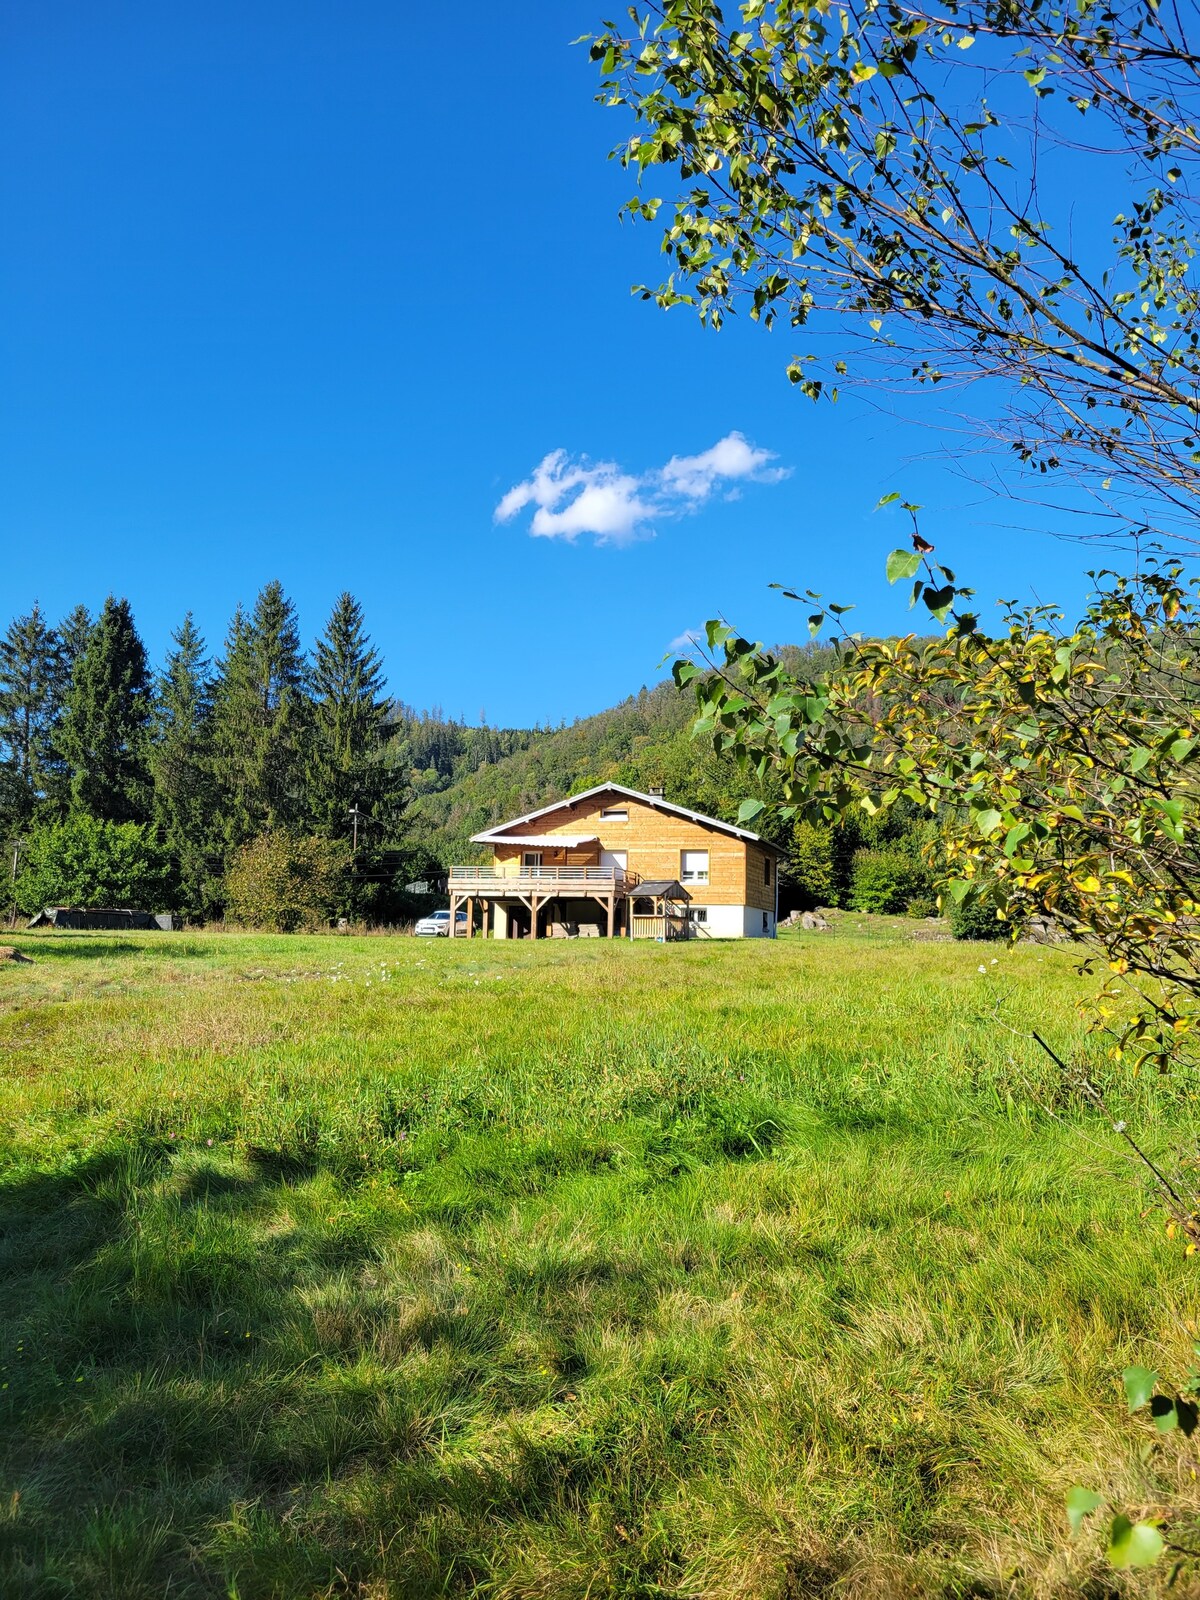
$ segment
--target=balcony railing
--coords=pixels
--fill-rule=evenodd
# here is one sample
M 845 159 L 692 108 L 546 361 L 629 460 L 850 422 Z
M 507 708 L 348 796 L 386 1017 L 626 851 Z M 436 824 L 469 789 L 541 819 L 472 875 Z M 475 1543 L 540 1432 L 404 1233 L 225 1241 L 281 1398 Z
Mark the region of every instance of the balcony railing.
M 588 865 L 540 866 L 513 863 L 499 866 L 450 866 L 449 885 L 452 892 L 462 893 L 468 891 L 501 893 L 505 891 L 539 889 L 568 891 L 573 887 L 591 891 L 609 889 L 618 893 L 637 881 L 636 876 L 613 867 Z

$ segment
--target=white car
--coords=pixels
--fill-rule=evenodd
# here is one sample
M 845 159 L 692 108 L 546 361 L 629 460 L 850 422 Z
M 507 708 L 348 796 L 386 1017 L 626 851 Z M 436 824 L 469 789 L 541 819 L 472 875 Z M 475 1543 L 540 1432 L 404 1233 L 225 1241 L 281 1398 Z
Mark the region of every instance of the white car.
M 417 922 L 414 931 L 417 936 L 450 936 L 450 912 L 448 908 L 436 911 L 430 915 L 422 918 Z M 467 918 L 465 910 L 460 910 L 457 915 L 455 931 L 457 936 L 465 936 L 467 931 Z

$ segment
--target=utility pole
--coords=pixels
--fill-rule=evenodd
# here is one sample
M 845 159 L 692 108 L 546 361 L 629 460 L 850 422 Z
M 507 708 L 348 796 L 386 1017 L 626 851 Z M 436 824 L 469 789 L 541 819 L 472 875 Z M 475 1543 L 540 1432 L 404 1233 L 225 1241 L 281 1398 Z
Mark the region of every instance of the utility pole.
M 347 814 L 348 819 L 352 821 L 353 829 L 353 838 L 352 852 L 355 857 L 357 852 L 358 831 L 360 820 L 365 823 L 368 819 L 367 814 L 361 811 L 356 801 L 352 808 Z

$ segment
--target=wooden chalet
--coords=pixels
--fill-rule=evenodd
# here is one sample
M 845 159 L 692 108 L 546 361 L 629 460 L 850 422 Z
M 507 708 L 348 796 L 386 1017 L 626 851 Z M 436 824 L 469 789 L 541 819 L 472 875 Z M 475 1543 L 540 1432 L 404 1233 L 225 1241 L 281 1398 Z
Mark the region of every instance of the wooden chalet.
M 495 938 L 601 936 L 657 939 L 775 937 L 778 902 L 778 848 L 755 833 L 666 801 L 661 791 L 641 792 L 608 782 L 475 835 L 472 842 L 491 848 L 491 863 L 450 867 L 451 936 L 456 936 L 458 911 L 466 910 L 466 937 L 480 931 Z

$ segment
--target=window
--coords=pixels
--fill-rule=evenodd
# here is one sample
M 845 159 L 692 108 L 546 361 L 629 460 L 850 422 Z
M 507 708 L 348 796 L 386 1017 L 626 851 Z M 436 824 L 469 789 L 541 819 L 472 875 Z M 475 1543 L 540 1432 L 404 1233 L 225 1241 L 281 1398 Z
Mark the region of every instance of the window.
M 681 852 L 681 867 L 680 880 L 682 884 L 695 883 L 707 883 L 709 879 L 709 851 L 686 850 Z
M 523 852 L 522 857 L 522 866 L 526 868 L 541 868 L 543 858 L 541 852 Z
M 707 914 L 708 907 L 698 906 L 693 906 L 689 908 L 688 915 L 691 922 L 701 924 L 706 924 L 708 919 Z
M 762 916 L 762 929 L 763 933 L 769 932 L 769 913 L 763 911 Z
M 602 821 L 624 822 L 628 821 L 628 810 L 625 808 L 604 808 L 599 815 Z
M 770 886 L 771 882 L 771 867 L 772 865 L 770 857 L 764 857 L 763 868 L 763 878 L 764 886 Z

